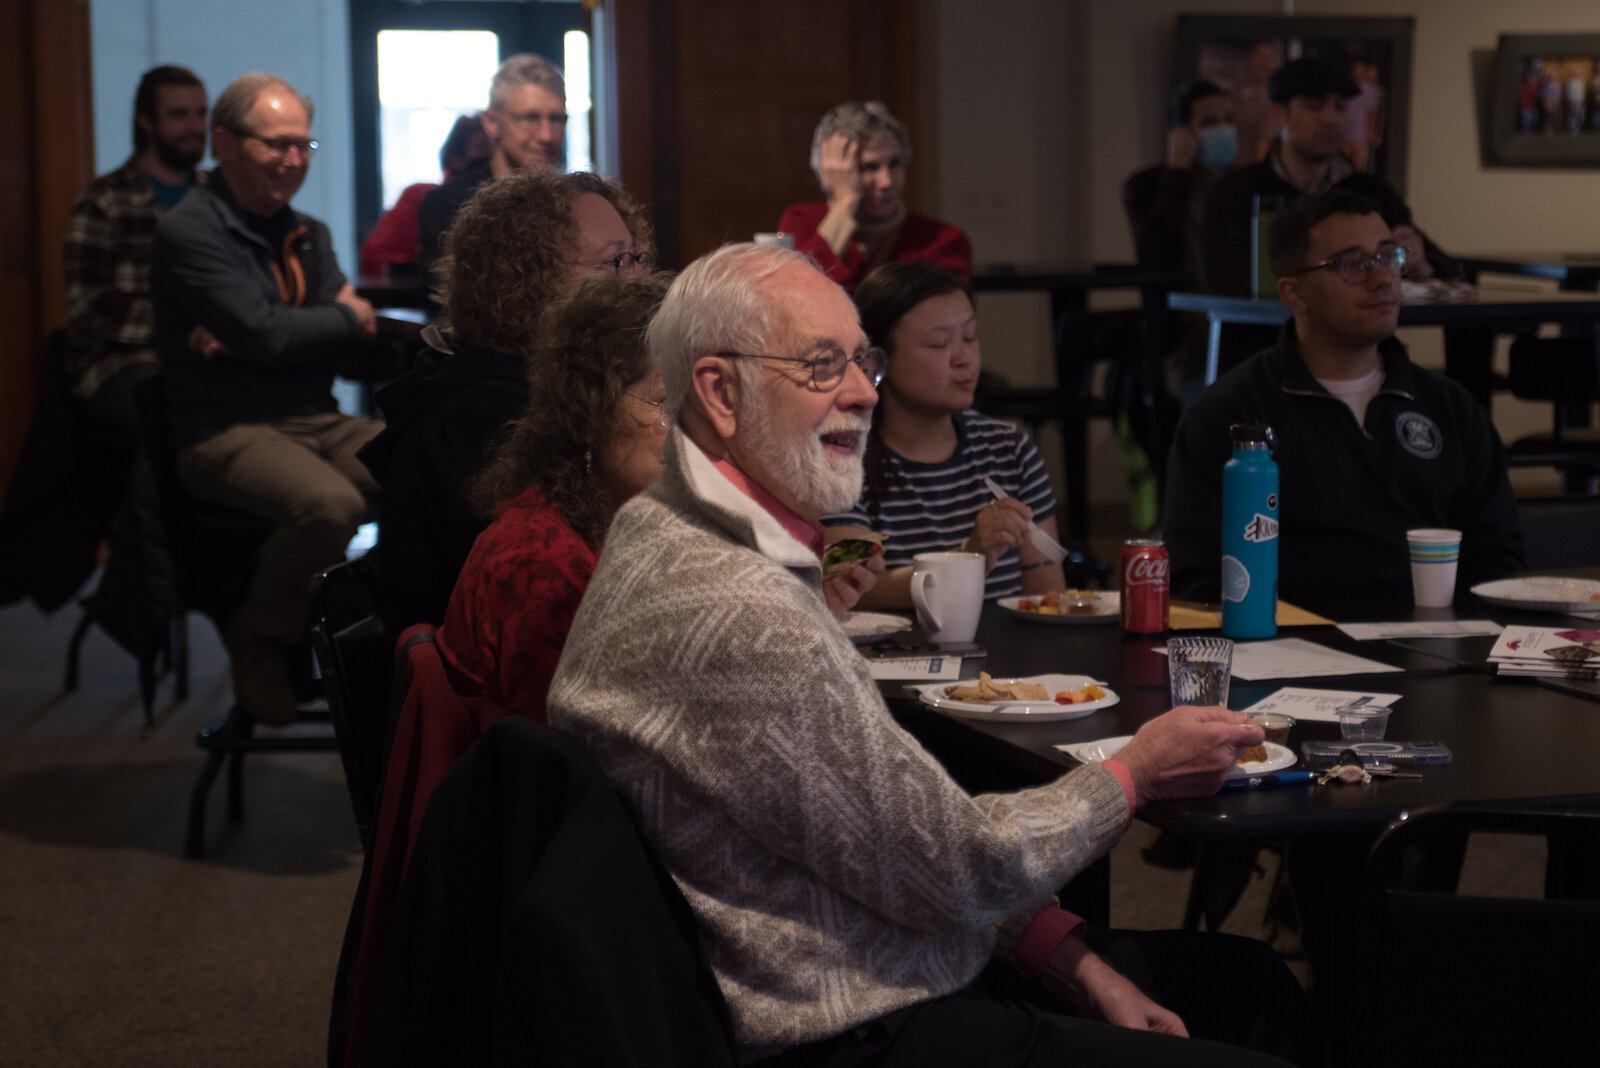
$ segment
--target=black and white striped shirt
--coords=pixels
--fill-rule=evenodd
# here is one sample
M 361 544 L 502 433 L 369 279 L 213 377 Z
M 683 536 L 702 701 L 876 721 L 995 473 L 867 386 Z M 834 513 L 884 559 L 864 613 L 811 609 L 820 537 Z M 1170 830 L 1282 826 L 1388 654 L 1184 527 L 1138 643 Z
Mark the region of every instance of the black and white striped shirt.
M 887 487 L 875 512 L 869 505 L 870 488 L 850 511 L 823 516 L 825 526 L 856 526 L 886 535 L 885 560 L 889 567 L 909 565 L 917 553 L 958 549 L 972 532 L 979 511 L 995 499 L 984 483 L 985 475 L 993 479 L 1006 493 L 1032 507 L 1036 524 L 1055 515 L 1057 506 L 1047 472 L 1031 439 L 1013 425 L 970 410 L 954 416 L 958 445 L 949 459 L 935 463 L 918 463 L 884 448 L 888 470 Z M 990 599 L 1017 594 L 1022 590 L 1019 555 L 1013 549 L 1002 556 L 987 577 L 985 596 Z

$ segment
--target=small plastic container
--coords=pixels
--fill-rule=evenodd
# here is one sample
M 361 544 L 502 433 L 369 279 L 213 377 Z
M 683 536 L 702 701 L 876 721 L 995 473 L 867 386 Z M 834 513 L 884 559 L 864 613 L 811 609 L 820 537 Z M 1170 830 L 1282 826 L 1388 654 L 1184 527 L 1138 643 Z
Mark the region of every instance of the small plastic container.
M 1296 725 L 1293 717 L 1283 713 L 1271 712 L 1262 712 L 1250 717 L 1264 729 L 1265 741 L 1287 746 L 1290 731 Z
M 1381 741 L 1385 735 L 1390 712 L 1387 707 L 1361 706 L 1362 707 L 1340 709 L 1338 713 L 1341 736 L 1348 741 Z

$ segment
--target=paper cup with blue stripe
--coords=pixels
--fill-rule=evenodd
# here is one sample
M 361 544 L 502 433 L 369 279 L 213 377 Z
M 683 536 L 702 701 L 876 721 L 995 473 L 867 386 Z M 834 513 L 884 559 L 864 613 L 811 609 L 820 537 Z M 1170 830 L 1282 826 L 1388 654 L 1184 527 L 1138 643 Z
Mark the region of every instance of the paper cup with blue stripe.
M 1427 528 L 1408 530 L 1406 534 L 1409 548 L 1415 605 L 1419 607 L 1449 607 L 1452 603 L 1460 553 L 1462 534 L 1459 530 Z

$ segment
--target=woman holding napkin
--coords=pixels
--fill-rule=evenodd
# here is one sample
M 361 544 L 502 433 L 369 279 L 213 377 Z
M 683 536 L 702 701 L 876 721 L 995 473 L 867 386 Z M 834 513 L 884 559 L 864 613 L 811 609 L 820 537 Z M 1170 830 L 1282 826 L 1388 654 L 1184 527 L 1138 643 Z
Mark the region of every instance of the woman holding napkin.
M 862 599 L 862 607 L 910 607 L 911 557 L 929 551 L 966 551 L 984 554 L 987 568 L 986 599 L 1061 589 L 1065 582 L 1062 567 L 1046 558 L 1030 541 L 1030 522 L 1054 539 L 1057 507 L 1046 470 L 1032 441 L 1014 426 L 971 410 L 981 363 L 972 290 L 968 282 L 927 263 L 909 261 L 884 265 L 867 277 L 853 295 L 865 333 L 889 355 L 865 455 L 863 495 L 851 511 L 824 517 L 829 543 L 873 533 L 885 535 L 884 557 L 888 570 Z M 1005 495 L 1000 498 L 987 484 L 992 481 Z

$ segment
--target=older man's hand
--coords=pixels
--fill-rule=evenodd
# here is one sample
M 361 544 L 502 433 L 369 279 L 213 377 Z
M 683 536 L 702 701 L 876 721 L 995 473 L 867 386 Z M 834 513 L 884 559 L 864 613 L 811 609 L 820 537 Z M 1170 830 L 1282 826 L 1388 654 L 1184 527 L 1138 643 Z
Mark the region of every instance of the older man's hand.
M 1080 936 L 1074 935 L 1063 939 L 1048 961 L 1040 982 L 1082 1017 L 1101 1020 L 1120 1027 L 1181 1037 L 1189 1037 L 1182 1019 L 1152 1000 L 1134 984 L 1087 947 Z
M 1262 728 L 1243 714 L 1218 707 L 1182 706 L 1144 724 L 1116 757 L 1130 770 L 1139 802 L 1207 796 L 1217 793 L 1241 750 L 1265 741 Z
M 829 609 L 836 618 L 841 618 L 857 604 L 862 596 L 876 584 L 877 578 L 885 569 L 883 556 L 873 556 L 858 562 L 848 571 L 838 576 L 824 581 L 823 587 Z
M 371 340 L 376 334 L 376 317 L 372 304 L 358 295 L 353 286 L 347 283 L 335 297 L 335 301 L 348 307 L 357 319 L 360 336 L 365 340 Z

